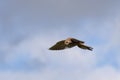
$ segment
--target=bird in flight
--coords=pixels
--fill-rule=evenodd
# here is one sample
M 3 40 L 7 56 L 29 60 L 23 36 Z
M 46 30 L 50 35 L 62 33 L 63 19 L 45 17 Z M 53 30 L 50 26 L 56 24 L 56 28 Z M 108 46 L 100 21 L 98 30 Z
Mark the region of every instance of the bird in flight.
M 79 48 L 92 51 L 93 49 L 93 48 L 83 44 L 86 42 L 78 40 L 74 38 L 67 38 L 66 40 L 62 40 L 57 42 L 56 44 L 49 48 L 49 50 L 62 50 L 67 48 L 71 48 L 75 46 L 78 46 Z

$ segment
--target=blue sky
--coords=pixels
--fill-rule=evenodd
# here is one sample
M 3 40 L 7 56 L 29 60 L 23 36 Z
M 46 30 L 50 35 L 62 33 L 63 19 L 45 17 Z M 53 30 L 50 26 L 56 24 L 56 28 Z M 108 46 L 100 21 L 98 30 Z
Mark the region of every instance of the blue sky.
M 120 13 L 119 6 L 120 0 L 1 0 L 0 3 L 0 45 L 0 79 L 3 80 L 120 80 L 120 51 L 119 46 L 120 48 L 120 42 L 119 44 L 120 39 L 119 34 L 120 36 Z M 93 46 L 94 50 L 92 51 L 83 50 L 76 47 L 60 51 L 51 51 L 47 49 L 60 40 L 66 39 L 68 37 L 73 37 L 85 41 L 87 45 Z

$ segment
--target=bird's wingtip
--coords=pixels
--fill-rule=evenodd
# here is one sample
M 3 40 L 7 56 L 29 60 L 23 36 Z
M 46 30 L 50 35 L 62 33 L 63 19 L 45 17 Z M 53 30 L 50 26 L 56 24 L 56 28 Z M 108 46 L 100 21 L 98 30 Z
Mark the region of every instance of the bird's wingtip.
M 48 48 L 48 50 L 52 50 L 52 48 Z
M 93 51 L 93 48 L 91 47 L 88 48 L 90 49 L 88 50 Z

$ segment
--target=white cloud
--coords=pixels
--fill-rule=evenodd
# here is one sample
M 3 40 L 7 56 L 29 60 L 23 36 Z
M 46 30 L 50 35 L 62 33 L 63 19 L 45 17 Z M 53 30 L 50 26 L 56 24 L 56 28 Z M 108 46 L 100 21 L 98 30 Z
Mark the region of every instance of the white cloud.
M 86 50 L 87 51 L 80 51 L 83 50 L 76 47 L 72 49 L 68 49 L 61 51 L 52 51 L 48 50 L 50 46 L 51 47 L 53 45 L 62 38 L 62 34 L 57 34 L 61 36 L 57 37 L 54 37 L 58 39 L 52 39 L 51 36 L 38 36 L 40 35 L 32 37 L 31 37 L 27 39 L 22 42 L 17 46 L 16 46 L 14 50 L 17 52 L 24 52 L 24 54 L 30 54 L 31 57 L 39 59 L 40 61 L 47 62 L 49 60 L 55 62 L 53 61 L 54 59 L 57 65 L 57 63 L 59 64 L 66 65 L 64 64 L 68 65 L 66 64 L 74 65 L 78 65 L 79 62 L 79 65 L 84 65 L 84 66 L 88 65 L 86 66 L 90 65 L 88 63 L 94 64 L 95 62 L 95 54 L 92 54 L 94 53 Z
M 91 72 L 92 73 L 88 75 L 87 77 L 88 78 L 84 80 L 120 80 L 120 75 L 119 77 L 120 73 L 120 72 L 113 68 L 114 67 L 108 66 L 104 66 L 106 67 L 98 68 L 95 70 Z
M 61 68 L 57 69 L 53 69 L 47 68 L 46 69 L 39 72 L 31 72 L 33 73 L 29 72 L 4 72 L 0 73 L 0 79 L 5 80 L 22 80 L 20 79 L 25 80 L 35 80 L 33 79 L 38 80 L 40 79 L 45 80 L 62 80 L 60 79 L 64 80 L 68 79 L 70 80 L 74 80 L 74 79 L 78 80 L 82 79 L 83 80 L 115 80 L 113 79 L 118 80 L 120 79 L 120 72 L 113 68 L 114 67 L 109 66 L 105 66 L 105 67 L 98 68 L 93 70 L 89 70 L 91 71 L 87 70 L 77 69 L 72 71 L 70 70 L 65 70 Z

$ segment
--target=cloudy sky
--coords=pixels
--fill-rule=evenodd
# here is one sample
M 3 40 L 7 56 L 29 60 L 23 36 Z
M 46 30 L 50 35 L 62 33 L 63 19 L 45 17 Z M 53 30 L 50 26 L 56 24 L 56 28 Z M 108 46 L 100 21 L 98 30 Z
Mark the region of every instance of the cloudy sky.
M 3 80 L 120 80 L 120 48 L 120 11 L 119 6 L 120 0 L 0 0 L 0 79 Z M 47 49 L 60 40 L 66 39 L 68 37 L 73 37 L 85 41 L 87 45 L 91 46 L 95 49 L 93 51 L 83 50 L 76 47 L 60 51 L 51 51 Z

